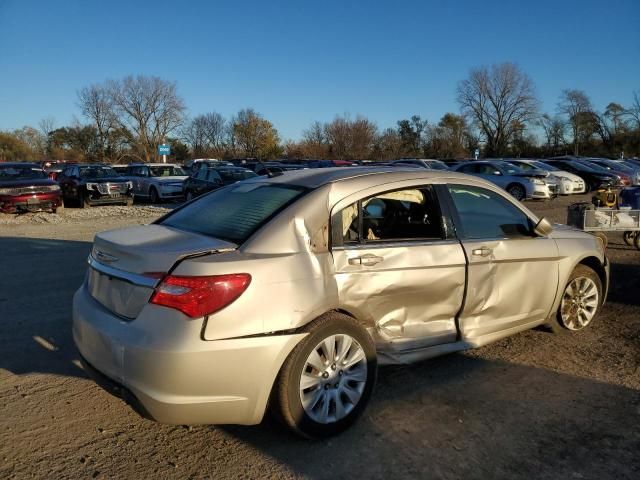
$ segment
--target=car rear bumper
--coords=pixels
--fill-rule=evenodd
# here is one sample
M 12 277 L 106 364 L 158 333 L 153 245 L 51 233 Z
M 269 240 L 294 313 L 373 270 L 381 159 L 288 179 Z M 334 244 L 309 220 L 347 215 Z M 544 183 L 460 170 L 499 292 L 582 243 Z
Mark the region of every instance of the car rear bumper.
M 179 424 L 256 424 L 262 420 L 273 383 L 284 360 L 305 334 L 260 336 L 216 341 L 201 340 L 202 321 L 185 320 L 170 309 L 153 305 L 146 306 L 136 320 L 126 321 L 108 311 L 94 300 L 83 285 L 75 294 L 73 302 L 73 337 L 78 350 L 86 363 L 120 391 L 120 395 L 136 406 L 136 410 L 162 423 Z
M 62 203 L 60 192 L 48 192 L 46 193 L 40 193 L 11 196 L 7 195 L 0 196 L 0 212 L 5 213 L 16 213 L 22 211 L 37 211 L 52 210 L 58 208 Z

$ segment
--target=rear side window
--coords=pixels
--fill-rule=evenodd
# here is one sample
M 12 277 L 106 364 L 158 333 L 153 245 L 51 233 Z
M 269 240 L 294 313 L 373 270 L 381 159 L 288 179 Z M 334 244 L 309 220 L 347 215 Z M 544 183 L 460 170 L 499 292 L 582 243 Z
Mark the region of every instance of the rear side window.
M 271 218 L 296 200 L 305 193 L 306 188 L 286 185 L 258 184 L 239 184 L 220 189 L 200 198 L 162 220 L 159 224 L 211 236 L 239 244 L 244 242 L 259 228 Z
M 466 239 L 514 238 L 531 235 L 531 226 L 528 217 L 514 205 L 499 194 L 483 188 L 463 185 L 449 185 L 448 187 L 462 225 L 460 229 Z

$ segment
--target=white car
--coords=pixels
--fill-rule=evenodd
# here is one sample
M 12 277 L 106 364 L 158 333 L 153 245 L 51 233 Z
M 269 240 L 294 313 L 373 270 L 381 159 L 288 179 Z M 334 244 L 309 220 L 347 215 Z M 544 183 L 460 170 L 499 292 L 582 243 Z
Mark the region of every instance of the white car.
M 189 177 L 179 165 L 160 163 L 150 163 L 148 164 L 130 164 L 125 175 L 133 182 L 134 197 L 147 199 L 153 203 L 164 201 L 183 199 L 183 182 Z
M 555 166 L 547 164 L 540 160 L 522 159 L 509 159 L 508 161 L 518 166 L 523 170 L 544 170 L 549 172 L 557 179 L 558 187 L 558 194 L 560 195 L 581 194 L 586 192 L 586 183 L 580 176 L 563 170 L 560 170 Z

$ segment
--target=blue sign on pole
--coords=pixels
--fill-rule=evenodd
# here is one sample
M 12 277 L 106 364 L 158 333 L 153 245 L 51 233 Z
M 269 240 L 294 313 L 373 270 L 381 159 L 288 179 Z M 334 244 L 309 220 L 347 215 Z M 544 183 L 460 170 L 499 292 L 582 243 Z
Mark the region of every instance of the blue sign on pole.
M 161 155 L 170 155 L 170 151 L 171 151 L 170 145 L 163 144 L 158 146 L 158 154 Z

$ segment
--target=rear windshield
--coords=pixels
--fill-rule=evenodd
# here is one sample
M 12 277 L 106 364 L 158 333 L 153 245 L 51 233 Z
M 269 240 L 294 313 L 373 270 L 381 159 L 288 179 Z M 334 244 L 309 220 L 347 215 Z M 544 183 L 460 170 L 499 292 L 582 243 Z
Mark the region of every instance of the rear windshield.
M 167 226 L 211 236 L 234 243 L 241 244 L 268 220 L 294 201 L 307 190 L 301 187 L 285 185 L 263 184 L 249 183 L 251 184 L 235 184 L 215 191 L 189 204 L 162 220 L 160 224 Z
M 41 168 L 37 168 L 32 165 L 11 165 L 9 166 L 0 166 L 0 181 L 25 180 L 47 178 L 47 176 Z

